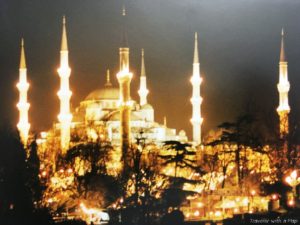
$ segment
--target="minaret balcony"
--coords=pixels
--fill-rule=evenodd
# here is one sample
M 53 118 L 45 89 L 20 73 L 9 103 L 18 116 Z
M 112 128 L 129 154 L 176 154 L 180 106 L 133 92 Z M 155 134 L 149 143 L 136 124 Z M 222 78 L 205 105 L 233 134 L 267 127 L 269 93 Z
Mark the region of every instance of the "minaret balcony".
M 62 113 L 58 115 L 58 119 L 60 123 L 67 123 L 67 124 L 71 123 L 72 118 L 72 114 L 62 114 Z
M 288 114 L 290 111 L 290 106 L 288 105 L 281 105 L 277 108 L 277 112 L 282 112 L 286 111 Z
M 192 97 L 190 100 L 193 105 L 200 105 L 202 103 L 202 99 L 199 95 L 199 97 Z
M 193 75 L 190 80 L 190 82 L 194 85 L 200 85 L 202 82 L 202 78 L 198 75 Z
M 59 90 L 57 94 L 59 96 L 60 100 L 65 99 L 70 99 L 70 98 L 72 94 L 73 93 L 69 90 Z
M 30 128 L 30 124 L 29 123 L 24 121 L 20 121 L 17 125 L 17 127 L 20 131 L 21 133 L 23 130 L 24 134 L 26 132 L 27 133 L 28 132 Z
M 23 110 L 28 111 L 30 106 L 30 104 L 26 102 L 20 102 L 17 104 L 17 108 L 20 110 Z
M 147 96 L 149 92 L 147 89 L 140 89 L 138 92 L 139 95 L 142 96 Z
M 67 66 L 63 66 L 59 68 L 58 67 L 57 73 L 58 71 L 59 77 L 64 78 L 69 78 L 71 73 L 71 69 Z
M 281 93 L 285 93 L 289 91 L 290 89 L 290 84 L 288 83 L 280 84 L 280 82 L 277 86 L 279 92 Z
M 133 75 L 133 74 L 128 71 L 119 71 L 121 72 L 117 73 L 117 78 L 120 83 L 127 82 L 125 81 L 130 81 L 132 79 Z
M 29 83 L 25 82 L 19 82 L 18 84 L 17 82 L 16 88 L 17 86 L 18 90 L 22 92 L 23 91 L 28 91 L 29 87 Z
M 202 124 L 203 120 L 203 118 L 199 117 L 194 117 L 190 120 L 192 124 L 200 124 L 198 125 Z

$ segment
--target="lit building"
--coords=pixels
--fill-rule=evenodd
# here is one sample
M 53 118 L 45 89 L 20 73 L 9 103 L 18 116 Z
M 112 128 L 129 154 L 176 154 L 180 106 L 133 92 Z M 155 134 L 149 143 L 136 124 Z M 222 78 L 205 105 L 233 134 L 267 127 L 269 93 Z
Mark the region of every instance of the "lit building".
M 22 38 L 21 45 L 21 54 L 19 72 L 19 81 L 16 85 L 19 91 L 19 101 L 17 105 L 17 107 L 19 111 L 19 121 L 17 125 L 17 127 L 19 131 L 21 140 L 25 147 L 27 145 L 28 137 L 29 133 L 30 125 L 28 121 L 28 112 L 30 105 L 27 101 L 27 93 L 29 88 L 29 84 L 27 81 L 27 72 L 25 56 L 24 45 L 24 41 Z
M 194 53 L 193 70 L 193 74 L 190 81 L 193 87 L 193 91 L 191 100 L 192 106 L 192 117 L 191 121 L 193 128 L 193 142 L 196 144 L 201 144 L 201 125 L 203 121 L 203 119 L 201 116 L 201 107 L 202 99 L 200 95 L 200 87 L 202 80 L 200 76 L 200 67 L 198 51 L 198 46 L 197 33 L 195 33 L 195 40 Z
M 60 130 L 61 146 L 64 152 L 72 141 L 70 137 L 72 133 L 76 132 L 86 136 L 93 140 L 100 138 L 110 141 L 115 146 L 120 146 L 123 151 L 132 143 L 142 136 L 149 142 L 160 143 L 169 140 L 187 141 L 187 137 L 185 131 L 181 131 L 177 134 L 176 129 L 168 128 L 166 125 L 155 122 L 154 115 L 154 108 L 148 103 L 147 98 L 148 91 L 147 89 L 144 56 L 144 52 L 142 49 L 141 62 L 140 85 L 138 92 L 140 96 L 140 104 L 130 97 L 130 83 L 133 75 L 129 69 L 129 48 L 127 42 L 126 30 L 123 31 L 121 47 L 119 49 L 120 65 L 120 69 L 116 76 L 120 87 L 115 86 L 111 79 L 109 70 L 107 70 L 106 77 L 106 82 L 103 87 L 90 92 L 87 96 L 71 114 L 69 101 L 71 96 L 68 79 L 71 71 L 68 64 L 68 53 L 65 23 L 64 18 L 61 57 L 61 66 L 58 71 L 61 78 L 61 88 L 59 92 L 61 109 L 59 117 L 59 123 L 55 125 L 54 130 Z M 126 16 L 125 8 L 123 8 L 122 15 Z M 58 132 L 53 133 L 58 134 Z
M 280 135 L 281 137 L 285 137 L 289 132 L 289 120 L 288 115 L 289 117 L 290 108 L 288 100 L 288 93 L 290 88 L 290 84 L 288 80 L 288 65 L 285 53 L 284 38 L 284 31 L 282 28 L 281 50 L 280 54 L 279 71 L 279 82 L 277 86 L 279 94 L 279 105 L 277 109 L 277 110 L 279 117 L 279 125 Z

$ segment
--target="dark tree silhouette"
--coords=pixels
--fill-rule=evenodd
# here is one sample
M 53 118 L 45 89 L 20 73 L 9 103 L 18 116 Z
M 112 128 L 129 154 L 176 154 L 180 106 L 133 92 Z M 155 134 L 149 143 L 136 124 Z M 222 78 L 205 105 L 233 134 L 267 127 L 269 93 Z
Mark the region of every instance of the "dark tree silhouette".
M 18 133 L 7 127 L 0 129 L 0 208 L 0 225 L 30 225 L 41 224 L 46 225 L 51 223 L 51 218 L 49 215 L 47 210 L 35 209 L 33 203 L 38 195 L 37 196 L 38 184 L 36 183 L 39 161 L 36 154 L 36 146 L 32 146 L 28 162 L 26 162 L 26 153 L 24 148 L 20 141 Z
M 160 154 L 159 157 L 163 159 L 164 160 L 163 165 L 174 164 L 175 164 L 175 168 L 174 176 L 177 177 L 177 171 L 178 167 L 181 168 L 189 168 L 199 171 L 197 172 L 202 172 L 196 164 L 196 160 L 191 157 L 195 156 L 193 157 L 197 156 L 195 151 L 191 149 L 191 144 L 186 143 L 182 143 L 178 141 L 166 141 L 165 143 L 164 141 L 164 146 L 166 149 L 170 151 L 170 153 L 165 155 Z M 172 154 L 172 150 L 174 152 L 175 150 L 175 154 Z

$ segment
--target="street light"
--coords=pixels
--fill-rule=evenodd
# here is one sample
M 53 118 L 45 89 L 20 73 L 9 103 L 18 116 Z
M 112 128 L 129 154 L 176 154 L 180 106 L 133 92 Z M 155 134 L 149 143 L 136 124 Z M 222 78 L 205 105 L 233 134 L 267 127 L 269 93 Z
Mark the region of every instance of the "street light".
M 285 182 L 290 186 L 292 187 L 294 199 L 295 198 L 297 197 L 296 188 L 299 183 L 300 185 L 300 177 L 298 177 L 297 170 L 293 170 L 290 175 L 285 178 Z

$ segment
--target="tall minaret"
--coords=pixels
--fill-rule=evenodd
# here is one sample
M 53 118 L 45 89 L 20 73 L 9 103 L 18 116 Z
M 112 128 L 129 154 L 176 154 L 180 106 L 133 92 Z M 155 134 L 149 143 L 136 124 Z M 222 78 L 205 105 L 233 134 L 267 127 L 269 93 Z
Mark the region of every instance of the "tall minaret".
M 19 121 L 17 125 L 17 127 L 19 131 L 21 140 L 25 147 L 26 146 L 27 146 L 28 137 L 30 126 L 29 122 L 28 121 L 28 112 L 30 105 L 27 101 L 27 92 L 29 88 L 29 84 L 27 81 L 27 72 L 25 56 L 24 45 L 24 41 L 22 38 L 21 43 L 21 56 L 20 60 L 19 77 L 19 81 L 16 85 L 19 91 L 19 101 L 17 105 L 17 107 L 19 111 Z
M 57 70 L 60 78 L 60 89 L 57 93 L 60 101 L 60 112 L 58 116 L 58 119 L 60 123 L 61 140 L 61 144 L 62 154 L 65 154 L 69 147 L 70 137 L 70 128 L 72 119 L 72 115 L 70 112 L 70 100 L 72 93 L 69 88 L 69 79 L 71 71 L 68 60 L 68 48 L 66 30 L 66 20 L 63 16 L 63 23 L 62 38 L 60 56 L 60 68 Z
M 120 88 L 120 130 L 121 146 L 123 157 L 124 162 L 126 162 L 127 153 L 130 146 L 130 120 L 131 108 L 130 85 L 133 74 L 129 70 L 129 49 L 127 41 L 127 37 L 125 29 L 124 29 L 122 37 L 122 43 L 119 49 L 120 65 L 120 70 L 117 74 L 117 77 Z M 123 6 L 122 16 L 124 17 L 123 20 L 125 20 L 126 12 Z
M 190 81 L 191 81 L 193 88 L 193 94 L 191 99 L 192 107 L 192 117 L 191 121 L 193 128 L 193 141 L 197 144 L 201 144 L 201 126 L 203 119 L 201 116 L 201 107 L 202 99 L 200 95 L 200 87 L 202 80 L 200 76 L 200 68 L 198 51 L 198 47 L 197 32 L 195 34 L 194 59 L 193 66 L 193 74 Z
M 285 137 L 289 132 L 289 120 L 288 116 L 290 111 L 290 107 L 288 101 L 288 93 L 290 88 L 290 84 L 288 80 L 288 65 L 285 53 L 284 40 L 284 31 L 282 28 L 281 47 L 280 57 L 279 68 L 279 82 L 277 86 L 279 94 L 279 105 L 277 109 L 277 110 L 279 117 L 280 123 L 279 127 L 280 135 L 281 137 Z
M 142 58 L 141 63 L 141 69 L 140 84 L 140 88 L 138 92 L 138 93 L 140 97 L 140 105 L 142 106 L 146 104 L 147 104 L 147 96 L 149 92 L 147 88 L 146 79 L 145 65 L 144 60 L 144 49 L 142 49 L 142 53 L 141 54 Z

